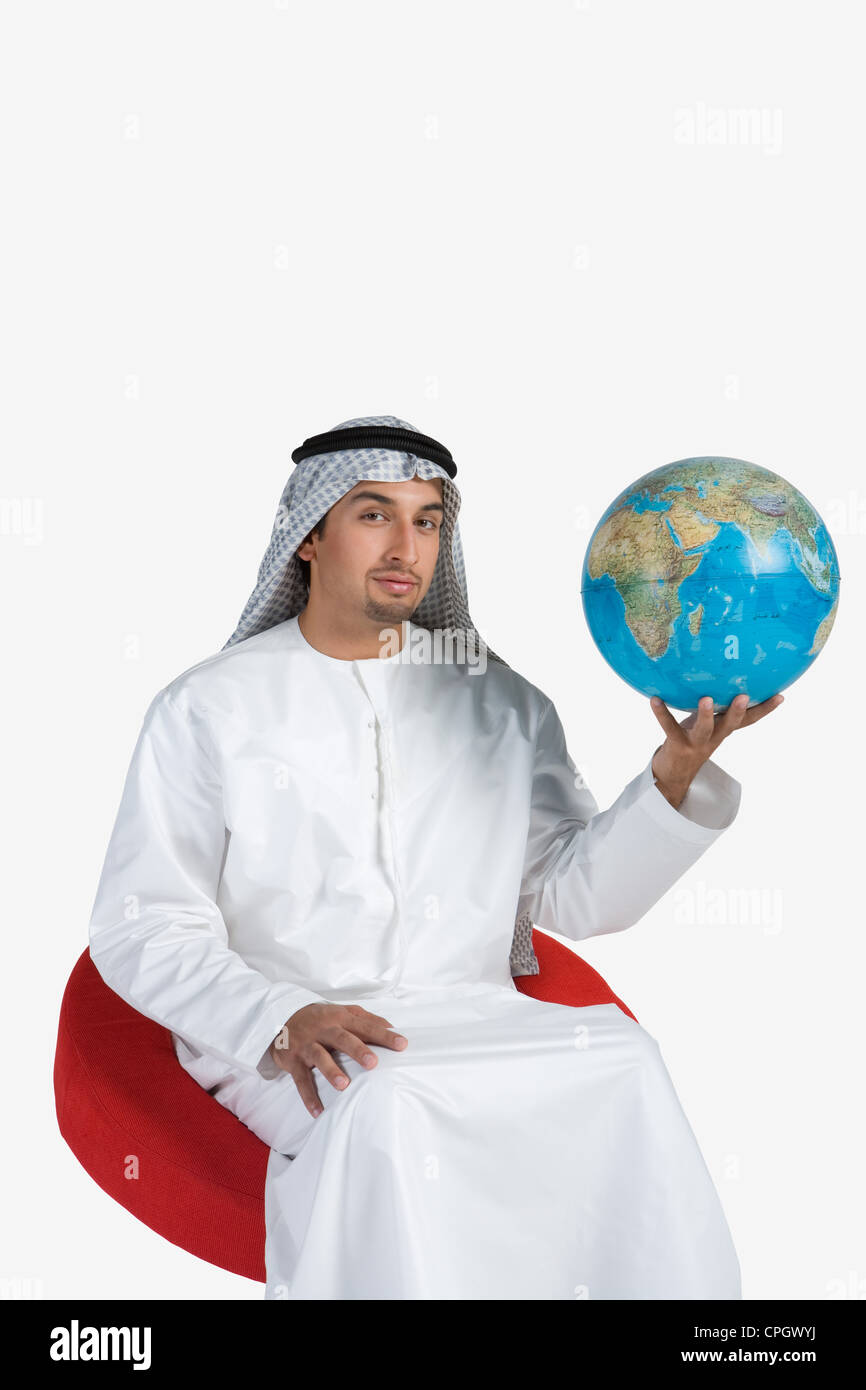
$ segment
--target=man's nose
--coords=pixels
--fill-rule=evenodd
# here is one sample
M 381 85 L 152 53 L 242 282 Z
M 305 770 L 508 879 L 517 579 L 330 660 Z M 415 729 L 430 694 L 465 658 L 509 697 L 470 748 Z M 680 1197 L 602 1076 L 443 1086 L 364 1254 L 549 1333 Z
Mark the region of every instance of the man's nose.
M 410 566 L 416 564 L 418 557 L 418 541 L 417 532 L 414 524 L 411 520 L 402 525 L 398 524 L 389 539 L 389 548 L 388 557 L 389 561 L 397 560 L 405 566 Z

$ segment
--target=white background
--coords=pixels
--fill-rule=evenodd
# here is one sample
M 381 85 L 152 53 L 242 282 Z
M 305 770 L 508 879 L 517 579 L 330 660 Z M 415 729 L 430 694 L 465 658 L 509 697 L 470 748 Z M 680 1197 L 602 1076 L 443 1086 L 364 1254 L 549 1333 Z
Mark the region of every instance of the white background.
M 862 407 L 864 373 L 862 12 L 853 4 L 566 1 L 470 3 L 52 3 L 7 6 L 3 22 L 3 484 L 2 488 L 4 959 L 5 1090 L 0 1277 L 47 1297 L 263 1298 L 263 1287 L 201 1262 L 144 1227 L 96 1186 L 58 1134 L 51 1080 L 63 985 L 87 941 L 88 918 L 132 746 L 153 693 L 227 640 L 252 589 L 295 444 L 348 418 L 393 413 L 446 443 L 456 458 L 471 614 L 489 645 L 555 700 L 574 758 L 602 807 L 610 804 L 663 737 L 649 703 L 617 678 L 592 645 L 579 602 L 580 565 L 595 520 L 624 485 L 665 462 L 706 453 L 746 458 L 789 478 L 821 512 L 838 549 L 843 581 L 838 617 L 824 652 L 772 716 L 727 740 L 715 757 L 744 786 L 738 819 L 689 874 L 632 929 L 579 946 L 657 1040 L 721 1196 L 741 1262 L 745 1298 L 865 1296 L 862 1080 L 862 590 L 866 503 Z M 751 890 L 759 907 L 738 917 L 737 904 Z M 724 920 L 706 920 L 713 894 Z

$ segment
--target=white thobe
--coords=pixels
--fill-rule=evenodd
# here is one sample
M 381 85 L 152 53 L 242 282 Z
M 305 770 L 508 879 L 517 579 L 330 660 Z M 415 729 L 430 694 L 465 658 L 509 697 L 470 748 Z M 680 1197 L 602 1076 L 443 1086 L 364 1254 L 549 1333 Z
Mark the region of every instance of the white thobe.
M 171 1030 L 180 1064 L 271 1147 L 265 1187 L 267 1299 L 741 1298 L 739 1265 L 719 1198 L 654 1039 L 615 1004 L 577 1007 L 535 1000 L 515 988 L 508 960 L 517 913 L 574 941 L 632 926 L 690 868 L 738 814 L 741 785 L 711 760 L 702 765 L 678 810 L 660 793 L 649 763 L 602 812 L 568 754 L 561 722 L 549 697 L 509 667 L 436 660 L 414 623 L 395 657 L 344 660 L 321 653 L 304 638 L 296 616 L 199 662 L 158 692 L 144 715 L 104 864 L 90 925 L 91 955 L 101 975 L 133 1007 Z M 268 1046 L 297 1008 L 323 1000 L 364 1005 L 409 1038 L 402 1052 L 373 1044 L 379 1063 L 370 1072 L 340 1050 L 333 1054 L 351 1079 L 342 1093 L 314 1069 L 323 1112 L 314 1119 L 290 1078 L 268 1056 Z

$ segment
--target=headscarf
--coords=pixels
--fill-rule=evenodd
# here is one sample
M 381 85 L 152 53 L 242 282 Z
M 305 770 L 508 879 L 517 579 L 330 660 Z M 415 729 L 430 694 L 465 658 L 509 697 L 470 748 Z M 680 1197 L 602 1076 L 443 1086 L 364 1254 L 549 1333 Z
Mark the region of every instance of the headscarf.
M 442 479 L 444 513 L 439 550 L 431 584 L 410 620 L 432 632 L 441 627 L 464 631 L 467 650 L 485 651 L 487 658 L 508 666 L 479 636 L 469 613 L 464 561 L 458 521 L 461 498 L 455 483 L 441 465 L 421 456 L 386 448 L 360 448 L 310 455 L 296 463 L 280 498 L 269 543 L 259 567 L 257 582 L 233 632 L 222 650 L 300 614 L 309 600 L 306 579 L 297 550 L 325 513 L 361 480 L 400 482 L 414 477 Z M 532 923 L 525 912 L 516 921 L 510 959 L 512 976 L 539 974 L 540 967 L 532 947 Z M 360 426 L 384 426 L 420 433 L 414 425 L 392 416 L 354 418 L 332 427 L 336 430 Z

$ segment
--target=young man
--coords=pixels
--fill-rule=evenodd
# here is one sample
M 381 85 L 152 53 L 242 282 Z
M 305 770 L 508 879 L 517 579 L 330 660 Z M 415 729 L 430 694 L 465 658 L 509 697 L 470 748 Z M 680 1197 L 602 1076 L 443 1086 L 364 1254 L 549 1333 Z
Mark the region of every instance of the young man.
M 453 462 L 447 450 L 394 416 L 346 422 L 298 448 L 254 592 L 227 647 L 174 678 L 149 705 L 129 770 L 90 922 L 91 954 L 104 980 L 135 1007 L 172 1030 L 180 1065 L 271 1147 L 266 1184 L 266 1298 L 401 1299 L 740 1299 L 740 1268 L 717 1193 L 653 1038 L 614 1004 L 577 1008 L 535 1000 L 515 989 L 512 976 L 538 972 L 531 941 L 532 922 L 575 940 L 632 926 L 693 864 L 737 816 L 741 786 L 709 758 L 725 735 L 776 707 L 705 709 L 678 724 L 664 707 L 656 711 L 666 739 L 608 810 L 601 812 L 570 758 L 553 702 L 481 643 L 468 612 Z

